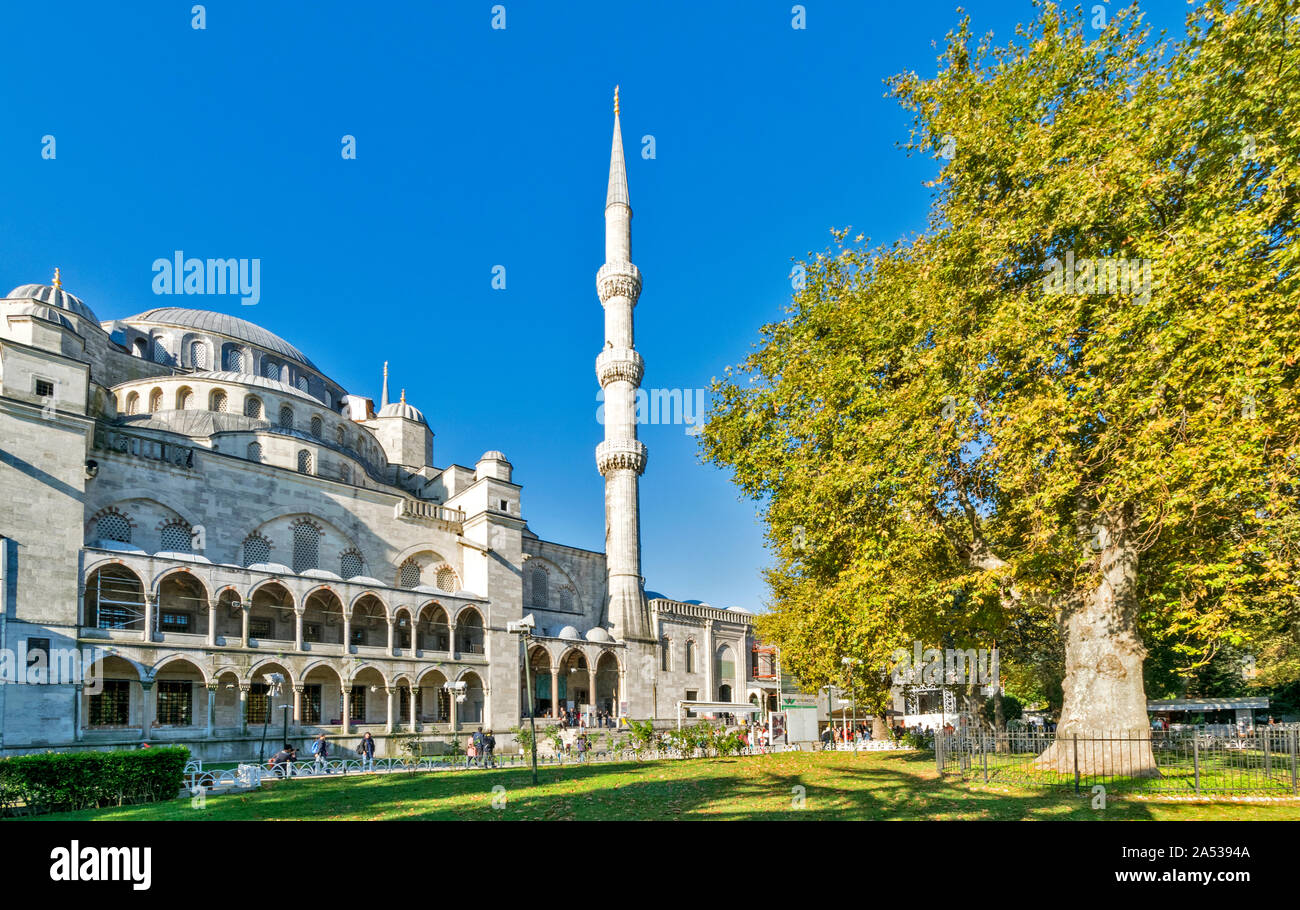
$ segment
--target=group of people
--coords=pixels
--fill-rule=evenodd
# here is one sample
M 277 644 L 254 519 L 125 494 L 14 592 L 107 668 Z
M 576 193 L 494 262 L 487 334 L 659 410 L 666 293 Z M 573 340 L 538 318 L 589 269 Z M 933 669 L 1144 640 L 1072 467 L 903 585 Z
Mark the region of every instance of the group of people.
M 298 750 L 291 743 L 285 743 L 282 749 L 273 756 L 269 763 L 269 769 L 279 777 L 292 777 L 292 764 L 298 760 Z M 328 764 L 330 745 L 325 735 L 321 733 L 312 743 L 311 748 L 316 772 L 331 773 Z M 373 772 L 376 744 L 371 733 L 366 731 L 354 751 L 359 755 L 363 771 Z
M 495 737 L 490 729 L 485 731 L 479 726 L 468 738 L 466 745 L 466 768 L 473 766 L 483 768 L 496 767 L 494 752 L 496 744 Z
M 561 730 L 572 728 L 585 729 L 589 727 L 588 713 L 577 711 L 566 707 L 561 709 L 556 719 Z M 611 712 L 597 710 L 594 716 L 594 726 L 600 728 L 607 728 L 611 729 L 616 727 L 616 721 Z

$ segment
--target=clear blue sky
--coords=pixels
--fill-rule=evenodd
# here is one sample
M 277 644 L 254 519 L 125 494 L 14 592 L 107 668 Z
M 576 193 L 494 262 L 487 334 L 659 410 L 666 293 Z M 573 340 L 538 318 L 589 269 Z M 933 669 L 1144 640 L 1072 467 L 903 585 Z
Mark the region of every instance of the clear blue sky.
M 472 464 L 486 448 L 506 451 L 524 488 L 524 513 L 539 536 L 603 550 L 603 489 L 592 452 L 600 439 L 593 363 L 604 333 L 593 277 L 603 258 L 603 208 L 612 122 L 611 89 L 619 82 L 634 220 L 633 257 L 646 279 L 636 318 L 647 387 L 697 389 L 745 356 L 761 324 L 779 318 L 790 292 L 790 260 L 827 245 L 831 228 L 849 226 L 882 243 L 923 227 L 935 165 L 900 152 L 909 121 L 884 92 L 882 80 L 905 69 L 933 75 L 938 41 L 957 21 L 956 2 L 806 2 L 807 29 L 791 29 L 791 2 L 554 2 L 506 0 L 506 29 L 491 29 L 491 2 L 425 2 L 400 4 L 208 2 L 206 31 L 191 29 L 190 3 L 4 3 L 0 24 L 9 51 L 0 93 L 0 291 L 62 271 L 65 285 L 106 321 L 165 304 L 217 309 L 250 319 L 287 338 L 351 392 L 378 398 L 382 363 L 432 423 L 436 463 Z M 760 609 L 766 597 L 759 571 L 768 561 L 756 515 L 722 472 L 698 462 L 695 440 L 679 426 L 644 426 L 640 432 L 652 455 L 642 483 L 643 561 L 648 587 L 676 597 Z M 262 302 L 243 308 L 235 297 L 154 297 L 150 263 L 179 249 L 193 256 L 261 259 Z M 1007 38 L 1015 22 L 1035 16 L 1029 1 L 968 2 L 976 30 Z M 1185 3 L 1143 3 L 1152 22 L 1180 34 Z M 344 134 L 357 137 L 357 160 L 339 155 Z M 42 160 L 41 137 L 55 136 L 57 158 Z M 490 287 L 494 265 L 506 266 L 507 289 Z M 638 154 L 647 133 L 655 137 L 655 160 Z

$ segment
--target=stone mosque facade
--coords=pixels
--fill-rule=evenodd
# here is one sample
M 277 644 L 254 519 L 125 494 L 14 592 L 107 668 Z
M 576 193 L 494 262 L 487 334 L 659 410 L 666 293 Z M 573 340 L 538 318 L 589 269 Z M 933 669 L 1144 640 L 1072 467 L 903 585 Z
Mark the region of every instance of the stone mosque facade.
M 537 717 L 553 716 L 558 707 L 675 724 L 680 700 L 770 706 L 780 686 L 770 649 L 757 648 L 748 612 L 670 599 L 645 590 L 640 559 L 639 486 L 648 455 L 636 432 L 635 395 L 644 371 L 632 329 L 642 278 L 631 257 L 631 214 L 616 98 L 613 145 L 605 213 L 605 262 L 596 275 L 606 338 L 595 369 L 606 398 L 605 436 L 595 453 L 606 487 L 606 551 L 601 553 L 542 539 L 530 529 L 515 466 L 501 451 L 487 451 L 470 467 L 450 462 L 438 468 L 429 421 L 405 396 L 390 400 L 386 364 L 380 402 L 344 389 L 288 341 L 241 318 L 205 310 L 163 307 L 105 322 L 60 283 L 20 285 L 0 302 L 0 672 L 0 754 L 180 741 L 200 758 L 248 758 L 268 727 L 277 738 L 284 723 L 297 743 L 323 732 L 350 748 L 362 730 L 376 735 L 382 754 L 397 754 L 399 738 L 413 733 L 431 743 L 480 726 L 504 739 L 529 711 L 525 677 L 531 677 Z M 529 614 L 537 623 L 527 643 L 506 625 Z M 86 656 L 81 678 L 67 670 L 77 654 Z

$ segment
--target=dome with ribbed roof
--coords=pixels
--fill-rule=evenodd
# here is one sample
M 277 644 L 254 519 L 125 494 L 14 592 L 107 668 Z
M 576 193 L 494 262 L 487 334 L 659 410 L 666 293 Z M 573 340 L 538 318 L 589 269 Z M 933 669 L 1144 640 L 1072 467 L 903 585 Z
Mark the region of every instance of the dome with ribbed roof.
M 38 284 L 27 284 L 14 288 L 6 297 L 12 299 L 32 299 L 51 307 L 71 312 L 97 325 L 99 321 L 91 309 L 79 298 L 66 292 L 60 287 Z
M 317 367 L 297 348 L 273 333 L 244 319 L 227 314 L 212 311 L 171 307 L 162 307 L 145 311 L 119 321 L 135 326 L 146 325 L 161 325 L 193 329 L 228 337 L 269 350 L 285 358 L 318 371 Z
M 388 417 L 400 417 L 421 423 L 426 423 L 425 417 L 418 409 L 402 400 L 382 407 L 377 416 L 381 418 Z
M 490 460 L 499 460 L 505 462 L 509 461 L 503 452 L 496 450 L 488 450 L 480 457 L 479 461 Z
M 58 324 L 75 331 L 75 327 L 72 322 L 55 307 L 32 303 L 19 305 L 8 311 L 8 315 L 28 315 Z

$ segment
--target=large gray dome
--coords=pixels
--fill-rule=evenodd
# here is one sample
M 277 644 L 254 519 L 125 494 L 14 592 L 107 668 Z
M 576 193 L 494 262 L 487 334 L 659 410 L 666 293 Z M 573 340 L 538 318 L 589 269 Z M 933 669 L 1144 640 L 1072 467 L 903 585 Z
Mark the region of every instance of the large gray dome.
M 119 321 L 134 325 L 153 324 L 195 329 L 229 337 L 272 351 L 288 359 L 319 372 L 317 367 L 298 349 L 272 332 L 241 318 L 219 312 L 173 307 L 162 307 L 149 310 Z
M 13 289 L 6 297 L 17 299 L 33 299 L 52 307 L 71 312 L 90 322 L 98 324 L 98 320 L 94 313 L 83 301 L 59 287 L 37 284 L 26 284 Z

